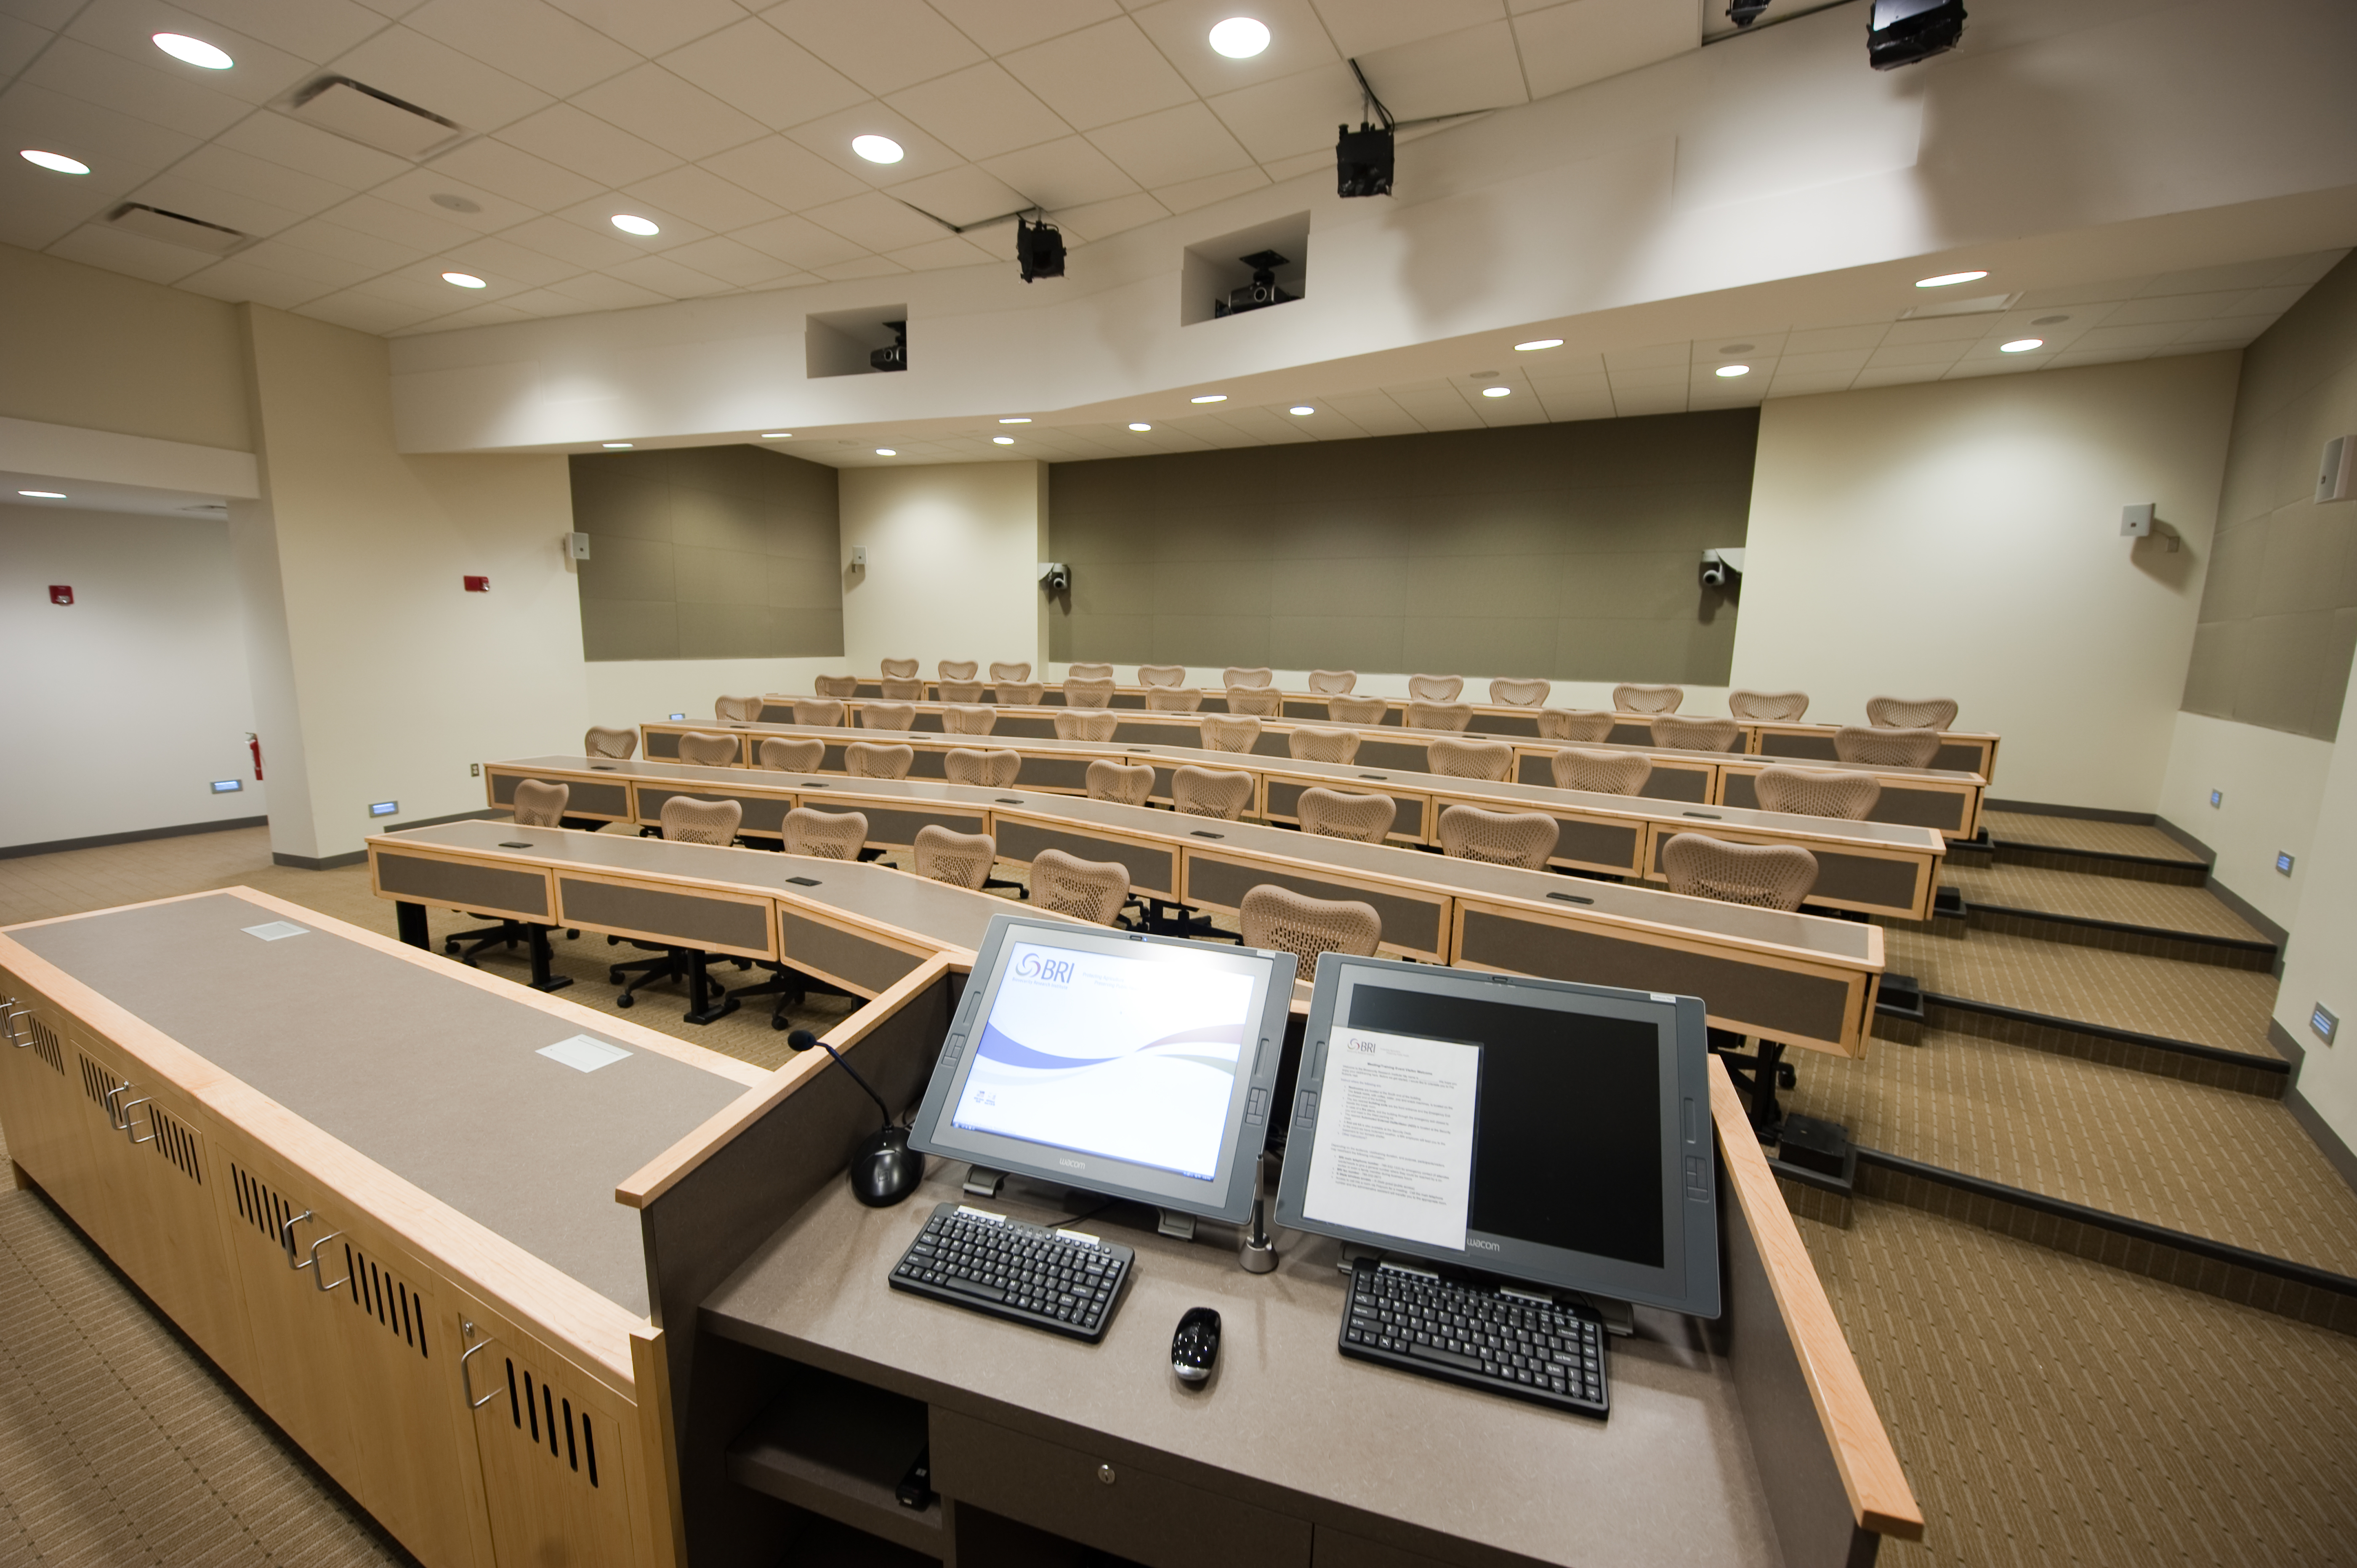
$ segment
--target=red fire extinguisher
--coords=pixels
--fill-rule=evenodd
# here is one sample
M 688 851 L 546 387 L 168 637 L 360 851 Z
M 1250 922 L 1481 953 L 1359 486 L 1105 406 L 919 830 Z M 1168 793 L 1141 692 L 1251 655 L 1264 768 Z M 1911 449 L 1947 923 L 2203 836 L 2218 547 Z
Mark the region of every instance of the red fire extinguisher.
M 257 782 L 262 781 L 264 778 L 262 754 L 258 735 L 253 732 L 247 732 L 249 746 L 253 759 L 254 778 Z

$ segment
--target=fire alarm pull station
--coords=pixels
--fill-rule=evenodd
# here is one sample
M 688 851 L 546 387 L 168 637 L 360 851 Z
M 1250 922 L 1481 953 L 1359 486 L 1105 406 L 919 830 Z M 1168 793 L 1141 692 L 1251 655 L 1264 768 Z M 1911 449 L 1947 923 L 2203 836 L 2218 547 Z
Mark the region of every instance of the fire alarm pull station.
M 472 593 L 488 593 L 490 581 L 488 575 L 464 575 L 463 580 L 464 590 Z
M 73 591 L 70 585 L 53 585 L 48 587 L 49 602 L 59 606 L 70 606 L 74 603 Z

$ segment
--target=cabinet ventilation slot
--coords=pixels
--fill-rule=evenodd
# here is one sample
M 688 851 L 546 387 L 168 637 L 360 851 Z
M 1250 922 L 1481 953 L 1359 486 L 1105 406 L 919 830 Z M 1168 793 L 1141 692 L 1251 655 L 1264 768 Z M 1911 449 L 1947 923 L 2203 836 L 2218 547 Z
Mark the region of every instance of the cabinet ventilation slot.
M 27 1019 L 30 1032 L 29 1036 L 35 1055 L 61 1075 L 63 1074 L 62 1056 L 59 1036 L 36 1015 Z
M 512 1425 L 526 1433 L 536 1448 L 544 1440 L 550 1457 L 565 1461 L 573 1472 L 584 1474 L 593 1489 L 600 1485 L 592 1426 L 587 1408 L 576 1414 L 568 1399 L 554 1396 L 552 1386 L 544 1380 L 536 1383 L 529 1369 L 520 1372 L 511 1359 L 505 1363 Z
M 86 1096 L 92 1103 L 112 1113 L 113 1108 L 109 1099 L 110 1093 L 117 1090 L 123 1081 L 84 1056 L 78 1056 Z
M 298 1210 L 248 1173 L 232 1164 L 231 1169 L 240 1216 L 253 1225 L 267 1240 L 291 1257 L 294 1250 L 282 1227 Z
M 431 1359 L 426 1337 L 427 1311 L 424 1298 L 361 1251 L 346 1243 L 344 1252 L 348 1288 L 352 1303 L 419 1353 L 422 1359 Z
M 190 1179 L 201 1186 L 203 1179 L 196 1138 L 189 1130 L 168 1114 L 151 1105 L 147 1108 L 152 1117 L 153 1135 L 150 1146 Z

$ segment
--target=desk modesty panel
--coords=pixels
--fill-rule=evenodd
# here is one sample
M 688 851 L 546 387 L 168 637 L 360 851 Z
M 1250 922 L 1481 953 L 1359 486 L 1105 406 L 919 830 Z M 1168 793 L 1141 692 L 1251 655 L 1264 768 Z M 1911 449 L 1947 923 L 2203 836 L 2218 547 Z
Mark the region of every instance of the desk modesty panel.
M 11 998 L 0 1098 L 12 1158 L 304 1449 L 430 1567 L 674 1563 L 675 1509 L 663 1357 L 638 1224 L 611 1197 L 618 1184 L 766 1081 L 756 1069 L 452 964 L 249 889 L 237 888 L 16 927 L 0 933 L 0 983 Z

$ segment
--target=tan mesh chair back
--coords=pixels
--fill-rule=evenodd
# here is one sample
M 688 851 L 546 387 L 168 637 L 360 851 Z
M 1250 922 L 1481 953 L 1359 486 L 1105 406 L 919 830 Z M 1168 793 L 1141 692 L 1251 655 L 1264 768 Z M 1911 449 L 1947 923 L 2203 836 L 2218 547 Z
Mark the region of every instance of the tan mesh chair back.
M 1256 781 L 1253 773 L 1183 765 L 1173 771 L 1172 800 L 1178 813 L 1230 821 L 1238 821 L 1253 800 Z
M 1738 690 L 1729 693 L 1727 701 L 1730 714 L 1740 720 L 1759 722 L 1794 722 L 1803 718 L 1809 704 L 1808 694 L 1801 692 L 1766 693 Z
M 1462 677 L 1427 674 L 1415 674 L 1409 677 L 1408 684 L 1411 699 L 1430 703 L 1454 703 L 1461 696 L 1463 685 Z
M 857 705 L 857 711 L 860 727 L 869 730 L 906 732 L 915 727 L 916 709 L 911 703 L 872 702 Z
M 1405 725 L 1411 728 L 1461 733 L 1469 728 L 1473 707 L 1469 703 L 1416 700 L 1407 703 Z
M 880 682 L 881 695 L 887 700 L 913 702 L 925 700 L 927 696 L 926 684 L 922 680 L 911 677 L 888 677 Z
M 825 742 L 816 737 L 772 737 L 762 740 L 759 748 L 759 766 L 765 769 L 806 773 L 817 771 L 823 764 Z
M 1381 725 L 1386 717 L 1391 704 L 1385 698 L 1369 696 L 1365 697 L 1338 695 L 1329 698 L 1327 704 L 1329 717 L 1333 722 L 1366 725 Z
M 1924 768 L 1932 767 L 1941 746 L 1941 732 L 1929 728 L 1879 728 L 1872 726 L 1843 725 L 1835 730 L 1835 747 L 1837 758 L 1843 763 L 1861 766 Z
M 1658 714 L 1651 720 L 1652 736 L 1655 746 L 1696 751 L 1724 752 L 1738 748 L 1741 738 L 1741 726 L 1732 718 L 1722 718 Z
M 1612 695 L 1613 705 L 1616 711 L 1651 714 L 1675 713 L 1682 703 L 1684 693 L 1682 687 L 1667 685 L 1658 686 L 1630 684 L 1615 685 Z
M 1206 749 L 1235 753 L 1248 753 L 1253 751 L 1263 729 L 1263 721 L 1256 716 L 1207 714 L 1200 720 L 1200 732 Z
M 1044 693 L 1044 684 L 1038 682 L 1003 682 L 996 684 L 994 689 L 999 703 L 1015 706 L 1039 706 Z
M 1034 905 L 1096 924 L 1114 925 L 1130 892 L 1127 868 L 1119 863 L 1085 861 L 1052 848 L 1039 849 L 1031 865 L 1030 889 Z
M 1104 710 L 1074 711 L 1069 709 L 1054 713 L 1052 720 L 1058 739 L 1104 742 L 1113 740 L 1119 719 L 1114 713 Z
M 1263 884 L 1247 890 L 1239 904 L 1239 924 L 1244 947 L 1289 952 L 1300 959 L 1302 971 L 1314 971 L 1318 956 L 1331 950 L 1361 957 L 1372 957 L 1381 942 L 1381 917 L 1372 906 L 1358 901 L 1331 901 L 1308 897 L 1275 885 Z
M 1163 687 L 1180 687 L 1186 683 L 1186 667 L 1176 665 L 1139 665 L 1138 671 L 1139 684 L 1147 688 Z
M 1444 853 L 1451 857 L 1543 870 L 1555 848 L 1560 828 L 1555 818 L 1539 812 L 1497 812 L 1455 804 L 1441 812 L 1439 833 Z
M 977 892 L 983 888 L 996 863 L 995 839 L 991 835 L 960 833 L 937 824 L 928 824 L 918 831 L 913 843 L 913 862 L 917 875 Z
M 1868 699 L 1867 712 L 1869 726 L 1889 728 L 1919 728 L 1943 731 L 1953 728 L 1958 707 L 1954 700 L 1943 698 L 1910 700 L 1882 696 Z
M 585 733 L 584 748 L 587 756 L 619 760 L 631 758 L 637 751 L 638 735 L 634 729 L 592 726 Z
M 732 843 L 742 820 L 743 806 L 736 800 L 708 800 L 675 794 L 663 801 L 660 813 L 661 832 L 664 840 L 680 843 L 726 845 Z
M 1229 667 L 1222 671 L 1222 685 L 1229 687 L 1265 688 L 1273 683 L 1273 670 L 1266 668 Z
M 908 679 L 917 676 L 919 670 L 919 661 L 916 658 L 888 659 L 880 660 L 880 673 L 887 678 Z
M 944 660 L 938 661 L 937 670 L 940 679 L 943 681 L 968 682 L 974 680 L 978 672 L 978 662 L 974 660 Z
M 1384 843 L 1396 819 L 1397 804 L 1391 797 L 1313 787 L 1304 789 L 1297 799 L 1297 812 L 1301 831 L 1312 834 L 1372 843 Z
M 724 722 L 746 723 L 758 721 L 763 703 L 759 696 L 720 696 L 716 698 L 715 706 L 716 718 Z
M 1106 758 L 1091 761 L 1086 771 L 1086 792 L 1089 799 L 1135 806 L 1147 804 L 1155 781 L 1155 769 L 1149 765 L 1128 766 Z
M 741 756 L 741 744 L 737 735 L 688 732 L 680 736 L 678 745 L 679 760 L 691 765 L 720 767 L 736 765 Z
M 518 827 L 544 828 L 559 826 L 569 797 L 569 787 L 562 783 L 550 783 L 533 779 L 524 779 L 516 784 L 512 800 L 513 821 Z
M 1354 760 L 1361 741 L 1360 734 L 1353 730 L 1340 730 L 1302 726 L 1289 732 L 1287 738 L 1289 755 L 1294 758 L 1347 765 Z
M 806 725 L 830 727 L 838 727 L 846 724 L 846 705 L 839 701 L 813 698 L 809 699 L 796 698 L 791 704 L 795 724 Z
M 1354 671 L 1315 670 L 1308 673 L 1308 688 L 1312 693 L 1330 695 L 1350 693 L 1354 687 L 1356 676 Z
M 862 812 L 830 812 L 798 807 L 786 814 L 783 823 L 784 853 L 830 860 L 856 861 L 867 840 L 868 822 Z
M 1426 770 L 1444 777 L 1494 781 L 1509 781 L 1515 769 L 1515 752 L 1510 742 L 1441 740 L 1431 741 L 1426 747 Z
M 1229 711 L 1232 714 L 1266 717 L 1274 717 L 1282 715 L 1284 696 L 1283 692 L 1268 687 L 1229 686 L 1224 693 Z
M 1110 681 L 1114 679 L 1114 667 L 1111 663 L 1092 662 L 1079 662 L 1068 664 L 1068 679 L 1102 680 Z
M 1880 795 L 1880 783 L 1871 774 L 1840 770 L 1808 768 L 1779 765 L 1764 768 L 1754 779 L 1760 809 L 1766 811 L 1854 821 L 1865 821 Z
M 856 697 L 859 682 L 857 677 L 849 675 L 822 675 L 813 678 L 813 685 L 814 693 L 820 697 L 842 700 Z
M 1200 688 L 1149 685 L 1145 692 L 1145 706 L 1148 711 L 1168 712 L 1195 712 L 1200 710 L 1204 694 Z
M 990 689 L 981 682 L 944 679 L 936 685 L 941 702 L 965 704 L 977 704 L 984 702 L 985 692 Z
M 1020 754 L 1011 749 L 955 747 L 949 750 L 944 756 L 944 775 L 950 783 L 999 789 L 1014 787 L 1022 767 Z
M 1067 705 L 1071 708 L 1102 709 L 1109 707 L 1116 684 L 1110 676 L 1102 678 L 1067 678 L 1062 687 Z
M 996 710 L 990 706 L 971 704 L 949 704 L 942 709 L 943 732 L 955 735 L 985 736 L 993 732 L 996 715 Z
M 1819 865 L 1811 852 L 1792 844 L 1756 845 L 1718 839 L 1706 834 L 1687 832 L 1674 835 L 1662 846 L 1661 867 L 1672 892 L 1738 904 L 1783 910 L 1797 910 L 1816 882 Z
M 1501 679 L 1490 682 L 1490 701 L 1494 704 L 1535 707 L 1543 704 L 1551 690 L 1551 684 L 1544 680 Z
M 993 661 L 988 668 L 992 682 L 1024 682 L 1029 680 L 1033 669 L 1029 662 Z
M 849 743 L 845 749 L 845 772 L 852 777 L 893 779 L 906 779 L 913 763 L 914 748 L 907 744 L 880 744 L 861 741 Z
M 1616 714 L 1608 712 L 1548 708 L 1536 714 L 1537 732 L 1542 739 L 1587 743 L 1608 741 L 1617 721 Z
M 1559 789 L 1635 797 L 1642 790 L 1653 768 L 1651 759 L 1639 753 L 1593 750 L 1573 747 L 1556 751 L 1549 759 L 1554 785 Z

